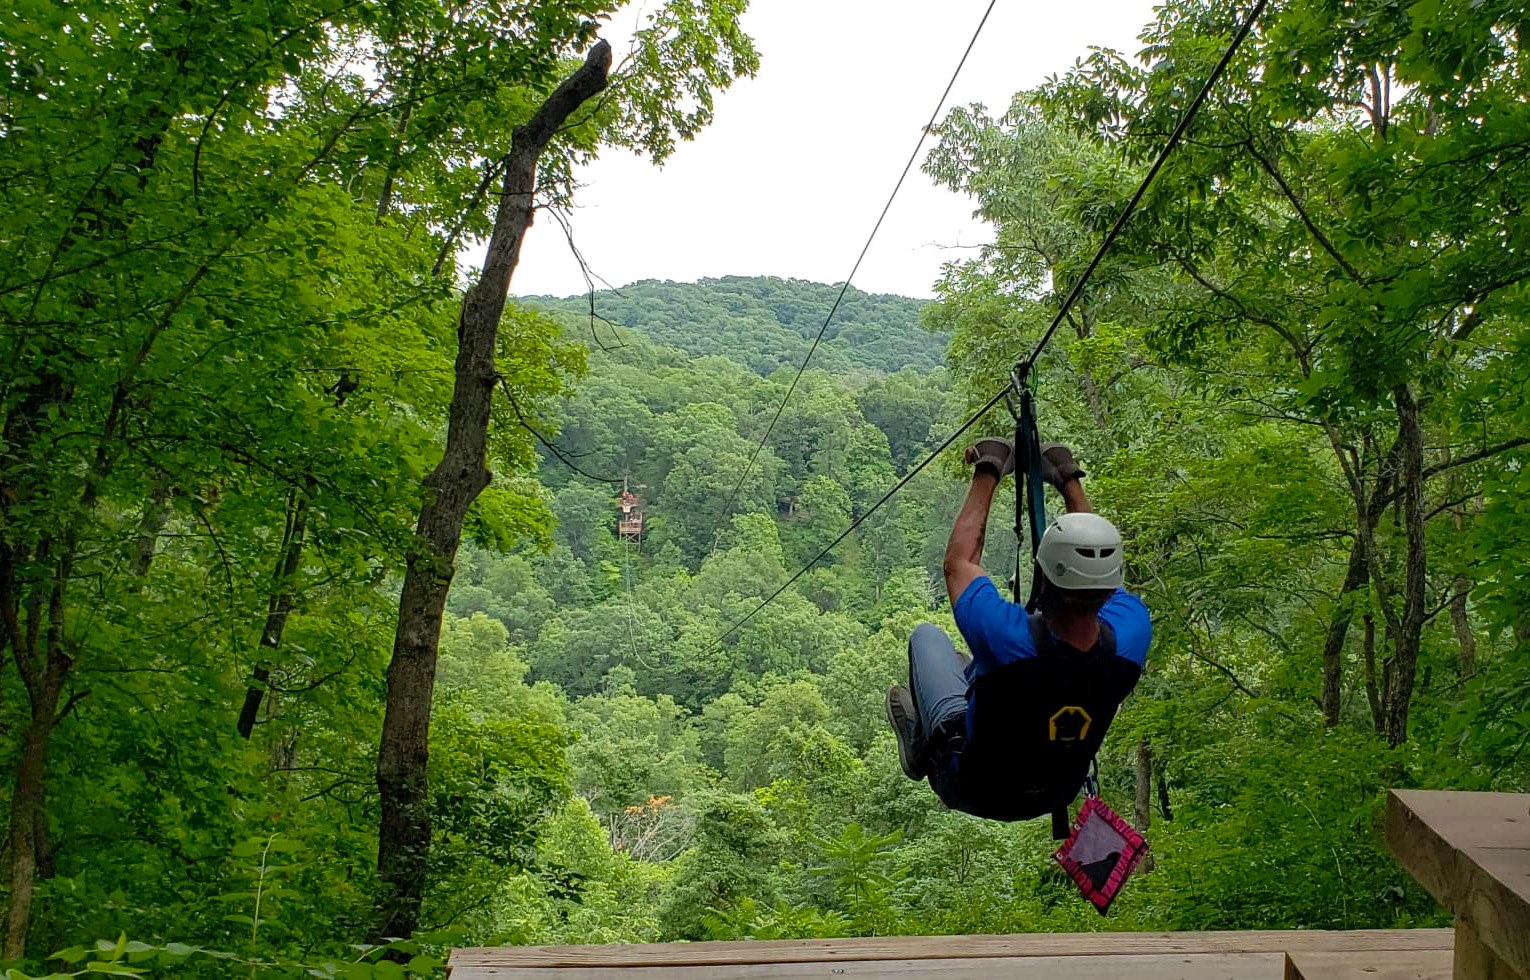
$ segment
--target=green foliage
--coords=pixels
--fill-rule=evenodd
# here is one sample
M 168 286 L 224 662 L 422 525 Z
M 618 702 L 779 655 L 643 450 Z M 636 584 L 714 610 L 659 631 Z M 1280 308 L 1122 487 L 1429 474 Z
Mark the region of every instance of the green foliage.
M 718 794 L 699 800 L 696 834 L 691 846 L 681 858 L 660 916 L 666 935 L 686 939 L 722 938 L 730 930 L 729 915 L 758 903 L 771 904 L 780 889 L 772 859 L 780 837 L 761 806 L 748 797 Z
M 830 309 L 840 287 L 797 280 L 732 276 L 691 283 L 644 281 L 595 294 L 596 310 L 610 323 L 631 328 L 655 342 L 698 356 L 717 355 L 765 376 L 780 368 L 797 369 Z M 872 295 L 851 287 L 813 357 L 813 366 L 835 374 L 897 371 L 906 367 L 925 372 L 941 364 L 943 342 L 919 327 L 920 301 L 889 295 Z M 538 297 L 527 301 L 539 308 L 563 312 L 584 331 L 595 330 L 604 338 L 607 325 L 589 324 L 587 297 Z
M 1177 0 L 1159 9 L 1139 61 L 1100 51 L 996 115 L 972 106 L 948 115 L 926 169 L 994 226 L 994 245 L 945 267 L 934 304 L 852 291 L 746 480 L 738 483 L 839 287 L 759 277 L 635 285 L 588 300 L 539 298 L 506 315 L 489 488 L 472 513 L 442 627 L 429 764 L 433 845 L 425 920 L 461 930 L 355 946 L 373 903 L 379 698 L 423 477 L 436 462 L 452 363 L 456 242 L 488 231 L 484 169 L 617 4 L 469 5 L 446 16 L 432 4 L 183 9 L 91 2 L 18 7 L 2 37 L 0 347 L 0 604 L 16 625 L 1 632 L 0 727 L 12 771 L 38 718 L 51 727 L 32 849 L 40 861 L 25 970 L 70 975 L 438 976 L 444 946 L 1096 929 L 1101 923 L 1053 863 L 1045 825 L 988 823 L 947 811 L 899 770 L 882 694 L 905 677 L 908 633 L 945 613 L 940 557 L 961 490 L 953 451 L 763 609 L 758 608 L 1001 383 L 1049 320 L 1234 24 L 1228 4 Z M 1530 784 L 1530 470 L 1523 141 L 1530 114 L 1515 11 L 1455 0 L 1352 11 L 1299 0 L 1273 8 L 1037 366 L 1045 435 L 1076 447 L 1094 503 L 1126 533 L 1130 579 L 1155 614 L 1149 669 L 1099 758 L 1106 797 L 1126 813 L 1145 766 L 1154 857 L 1113 908 L 1112 929 L 1357 928 L 1435 924 L 1439 913 L 1387 857 L 1377 824 L 1388 785 L 1523 789 Z M 660 159 L 712 117 L 714 90 L 757 66 L 735 3 L 680 0 L 656 8 L 609 100 L 574 120 L 542 167 L 548 200 L 570 200 L 573 164 L 613 142 Z M 1007 485 L 991 517 L 985 561 L 1002 579 L 1016 554 Z M 616 488 L 638 492 L 647 522 L 640 542 L 615 536 Z M 525 427 L 534 427 L 600 483 L 570 470 Z M 234 724 L 252 694 L 260 697 L 249 739 Z M 29 812 L 13 781 L 6 807 Z

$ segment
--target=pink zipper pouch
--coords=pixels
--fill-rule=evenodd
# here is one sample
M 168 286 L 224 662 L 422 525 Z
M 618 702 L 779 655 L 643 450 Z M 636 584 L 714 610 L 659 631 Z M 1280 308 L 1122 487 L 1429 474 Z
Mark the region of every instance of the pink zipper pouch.
M 1079 812 L 1070 835 L 1054 854 L 1054 858 L 1073 879 L 1083 894 L 1103 916 L 1148 848 L 1144 837 L 1097 796 L 1086 797 Z

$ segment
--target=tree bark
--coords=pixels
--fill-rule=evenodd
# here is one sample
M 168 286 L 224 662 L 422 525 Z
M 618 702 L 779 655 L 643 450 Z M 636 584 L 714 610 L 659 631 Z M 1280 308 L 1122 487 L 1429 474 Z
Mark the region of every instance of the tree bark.
M 1390 677 L 1383 704 L 1386 739 L 1391 746 L 1401 745 L 1408 737 L 1408 717 L 1415 680 L 1422 630 L 1428 615 L 1426 605 L 1427 553 L 1423 463 L 1423 439 L 1417 403 L 1409 386 L 1405 382 L 1394 389 L 1394 402 L 1399 420 L 1398 501 L 1405 538 L 1404 580 L 1401 614 L 1388 616 L 1393 642 L 1393 656 L 1389 659 Z
M 1150 743 L 1146 738 L 1140 738 L 1136 744 L 1135 763 L 1134 826 L 1145 835 L 1150 829 L 1152 820 L 1151 795 L 1152 769 L 1152 755 Z M 1153 870 L 1153 856 L 1150 849 L 1142 858 L 1142 870 L 1147 871 Z
M 458 327 L 459 346 L 443 461 L 425 479 L 425 493 L 414 544 L 408 555 L 394 647 L 386 678 L 386 707 L 376 767 L 381 806 L 378 858 L 379 890 L 374 939 L 408 936 L 417 929 L 427 881 L 427 864 L 431 841 L 427 776 L 429 725 L 442 616 L 467 510 L 491 479 L 485 454 L 491 401 L 498 377 L 495 366 L 497 331 L 526 230 L 532 223 L 537 160 L 558 129 L 579 106 L 606 87 L 611 60 L 610 45 L 602 40 L 591 49 L 584 64 L 557 87 L 526 124 L 516 127 L 505 163 L 503 187 L 482 273 L 465 295 Z
M 309 509 L 308 492 L 294 488 L 288 495 L 284 533 L 273 577 L 272 592 L 268 601 L 268 611 L 260 640 L 260 658 L 252 671 L 253 683 L 249 684 L 237 723 L 238 734 L 246 740 L 251 737 L 270 678 L 270 663 L 280 646 L 286 623 L 294 603 L 292 583 L 301 561 Z
M 1352 544 L 1346 576 L 1341 586 L 1336 609 L 1325 638 L 1322 663 L 1323 681 L 1321 701 L 1325 727 L 1335 728 L 1340 724 L 1343 650 L 1353 616 L 1352 596 L 1366 585 L 1368 577 L 1363 540 L 1358 534 Z M 1369 520 L 1368 515 L 1361 515 L 1361 520 Z
M 1459 672 L 1463 678 L 1472 676 L 1475 672 L 1476 643 L 1468 612 L 1468 601 L 1473 582 L 1464 574 L 1458 574 L 1452 583 L 1453 593 L 1450 608 L 1450 616 L 1459 647 Z M 1462 508 L 1454 508 L 1453 513 L 1453 525 L 1458 534 L 1463 533 L 1465 521 Z
M 1173 822 L 1173 813 L 1170 800 L 1164 763 L 1160 762 L 1156 768 L 1155 779 L 1158 798 L 1160 816 L 1166 822 Z
M 1475 672 L 1476 642 L 1468 614 L 1468 598 L 1472 587 L 1470 579 L 1463 575 L 1457 575 L 1453 584 L 1454 591 L 1450 608 L 1451 619 L 1459 646 L 1459 671 L 1462 677 L 1471 677 Z
M 28 612 L 29 623 L 20 644 L 14 636 L 11 645 L 29 700 L 30 718 L 17 763 L 8 834 L 10 888 L 3 956 L 8 960 L 19 960 L 25 957 L 27 932 L 34 893 L 45 778 L 46 757 L 51 734 L 56 722 L 60 694 L 73 661 L 62 650 L 63 595 L 69 567 L 67 560 L 58 561 L 45 613 L 38 602 Z M 47 619 L 46 630 L 40 628 L 44 614 Z
M 126 587 L 131 594 L 141 591 L 147 578 L 156 552 L 158 537 L 168 522 L 172 512 L 169 490 L 163 483 L 155 483 L 140 520 L 137 536 L 134 543 L 131 567 L 132 579 Z
M 389 161 L 380 193 L 376 216 L 379 223 L 388 217 L 391 212 L 394 186 L 402 155 L 402 148 L 412 111 L 415 92 L 412 86 L 401 111 L 396 131 L 396 141 Z
M 1364 628 L 1362 652 L 1365 669 L 1366 692 L 1374 730 L 1378 736 L 1384 733 L 1384 726 L 1381 696 L 1377 681 L 1375 649 L 1375 617 L 1368 611 L 1363 618 Z

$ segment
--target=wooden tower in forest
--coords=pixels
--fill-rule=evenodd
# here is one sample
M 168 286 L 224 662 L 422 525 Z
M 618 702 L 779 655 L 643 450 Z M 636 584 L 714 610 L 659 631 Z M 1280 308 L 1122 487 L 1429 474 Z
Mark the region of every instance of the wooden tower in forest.
M 624 488 L 620 495 L 617 522 L 617 534 L 620 540 L 641 543 L 644 527 L 644 518 L 641 503 L 637 495 L 631 492 L 624 481 Z

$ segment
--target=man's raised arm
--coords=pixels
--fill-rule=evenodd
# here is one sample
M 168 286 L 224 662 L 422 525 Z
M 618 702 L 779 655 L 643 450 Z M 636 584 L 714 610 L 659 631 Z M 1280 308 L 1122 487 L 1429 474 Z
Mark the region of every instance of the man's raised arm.
M 1014 450 L 1011 441 L 1000 438 L 984 438 L 966 450 L 965 461 L 974 466 L 973 478 L 963 505 L 953 525 L 944 557 L 943 568 L 949 597 L 953 605 L 972 582 L 987 574 L 981 564 L 986 532 L 986 523 L 994 495 L 1003 476 L 1014 470 Z

